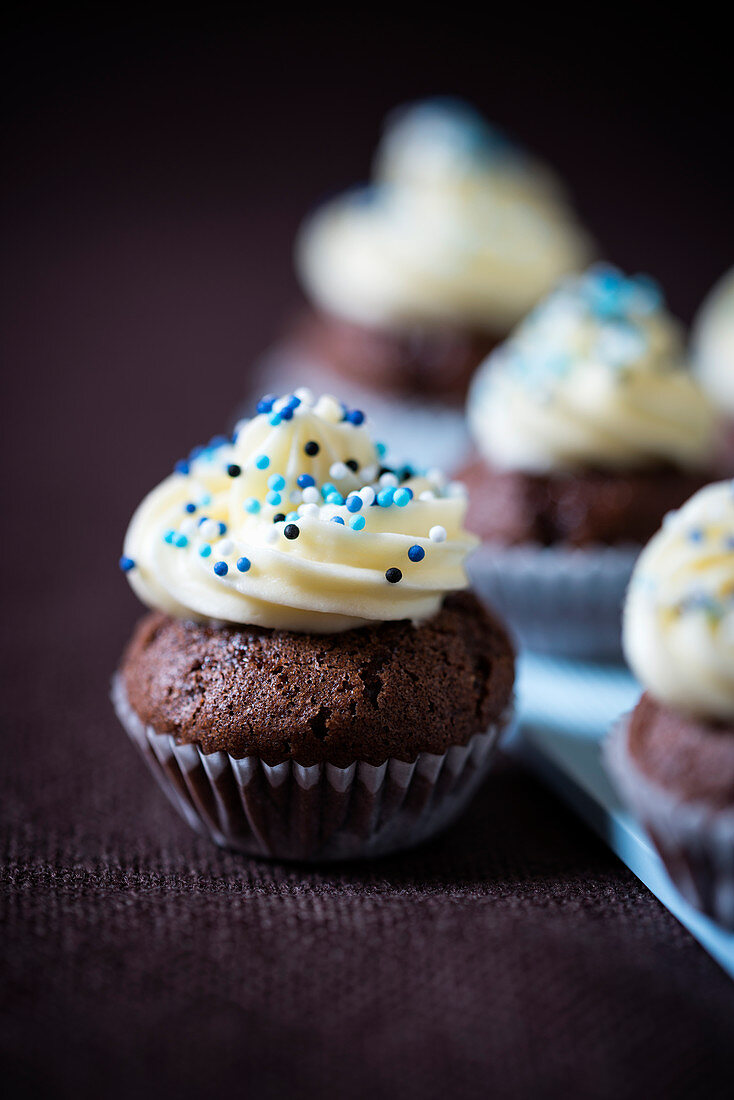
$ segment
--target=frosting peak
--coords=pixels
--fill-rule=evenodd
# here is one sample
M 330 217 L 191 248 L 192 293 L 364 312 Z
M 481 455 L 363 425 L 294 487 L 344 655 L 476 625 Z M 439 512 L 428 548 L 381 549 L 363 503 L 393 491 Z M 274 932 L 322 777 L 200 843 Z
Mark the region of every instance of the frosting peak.
M 399 109 L 390 116 L 375 159 L 372 184 L 329 201 L 304 223 L 297 243 L 296 262 L 305 289 L 322 310 L 358 323 L 381 326 L 452 324 L 505 332 L 561 275 L 586 263 L 590 246 L 570 212 L 553 175 L 510 144 L 472 108 L 456 99 L 428 100 Z
M 625 606 L 623 636 L 626 658 L 639 680 L 658 700 L 682 711 L 713 720 L 734 721 L 734 481 L 715 483 L 697 492 L 679 511 L 671 513 L 639 558 L 632 577 Z
M 310 632 L 342 631 L 375 621 L 428 618 L 437 611 L 446 593 L 467 586 L 462 561 L 475 541 L 462 527 L 467 504 L 460 486 L 448 484 L 438 470 L 422 474 L 407 467 L 395 470 L 383 465 L 384 447 L 371 441 L 362 411 L 349 409 L 328 395 L 315 401 L 306 389 L 281 398 L 268 396 L 258 403 L 258 416 L 238 424 L 234 438 L 217 438 L 177 464 L 176 471 L 146 497 L 129 523 L 121 565 L 142 601 L 178 617 Z
M 546 300 L 538 305 L 478 370 L 470 393 L 468 415 L 477 446 L 492 464 L 538 472 L 592 466 L 617 470 L 671 463 L 685 468 L 705 465 L 712 457 L 715 416 L 685 364 L 681 328 L 666 311 L 659 287 L 646 276 L 627 278 L 610 265 L 596 265 L 582 275 L 564 280 Z

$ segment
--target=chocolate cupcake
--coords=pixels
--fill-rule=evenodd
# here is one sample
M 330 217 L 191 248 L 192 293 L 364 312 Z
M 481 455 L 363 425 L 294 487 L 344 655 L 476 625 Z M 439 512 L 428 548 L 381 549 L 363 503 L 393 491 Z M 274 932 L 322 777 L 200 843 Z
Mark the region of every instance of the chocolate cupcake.
M 298 273 L 312 308 L 297 333 L 296 344 L 339 374 L 390 393 L 463 397 L 474 368 L 511 327 L 565 272 L 579 269 L 588 260 L 590 244 L 575 220 L 559 183 L 550 172 L 512 145 L 469 106 L 457 100 L 437 99 L 410 105 L 390 114 L 377 154 L 371 183 L 326 202 L 304 222 L 295 248 Z
M 535 649 L 581 656 L 613 656 L 619 654 L 622 599 L 636 556 L 667 513 L 714 476 L 715 414 L 685 364 L 680 326 L 666 313 L 660 289 L 647 277 L 626 278 L 613 267 L 599 265 L 562 283 L 480 367 L 469 396 L 468 417 L 479 455 L 458 474 L 470 487 L 472 507 L 468 523 L 484 542 L 470 566 L 477 590 L 504 612 L 524 643 Z
M 234 437 L 196 450 L 144 500 L 130 523 L 121 564 L 138 596 L 155 610 L 140 622 L 114 680 L 113 697 L 121 721 L 172 800 L 192 826 L 218 843 L 250 854 L 308 860 L 370 856 L 408 846 L 434 834 L 460 812 L 483 777 L 493 748 L 511 715 L 514 657 L 505 629 L 465 590 L 464 556 L 475 540 L 462 527 L 467 502 L 459 487 L 432 471 L 425 476 L 410 468 L 390 469 L 364 426 L 364 415 L 326 396 L 315 402 L 307 390 L 260 401 L 256 418 L 239 424 Z
M 734 929 L 734 481 L 708 485 L 668 519 L 640 556 L 629 587 L 624 616 L 624 648 L 628 661 L 645 690 L 635 709 L 617 727 L 606 745 L 609 768 L 625 801 L 644 823 L 674 882 L 689 901 L 729 929 Z

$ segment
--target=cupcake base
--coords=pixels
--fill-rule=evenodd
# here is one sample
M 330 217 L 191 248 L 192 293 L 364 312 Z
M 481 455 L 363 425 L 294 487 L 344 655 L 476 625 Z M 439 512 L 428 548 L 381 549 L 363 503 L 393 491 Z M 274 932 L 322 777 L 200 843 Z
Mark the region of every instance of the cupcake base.
M 484 543 L 467 561 L 467 571 L 476 594 L 503 618 L 522 646 L 543 653 L 592 659 L 613 659 L 621 656 L 621 619 L 624 596 L 640 547 L 546 547 L 532 545 L 505 547 Z
M 192 828 L 220 845 L 252 856 L 299 861 L 343 860 L 378 856 L 415 846 L 443 829 L 461 813 L 485 777 L 497 741 L 511 723 L 511 708 L 486 731 L 474 735 L 466 744 L 453 746 L 442 754 L 420 753 L 412 763 L 390 758 L 378 766 L 358 761 L 345 768 L 322 763 L 307 767 L 289 760 L 271 767 L 255 756 L 236 758 L 224 752 L 203 753 L 198 744 L 178 744 L 171 734 L 161 733 L 142 722 L 129 703 L 121 674 L 113 678 L 112 699 L 119 719 L 168 798 Z
M 734 931 L 734 810 L 713 808 L 701 802 L 689 801 L 657 783 L 644 774 L 632 755 L 629 743 L 630 719 L 628 714 L 613 728 L 604 746 L 605 764 L 623 799 L 648 832 L 673 882 L 687 901 L 729 931 Z

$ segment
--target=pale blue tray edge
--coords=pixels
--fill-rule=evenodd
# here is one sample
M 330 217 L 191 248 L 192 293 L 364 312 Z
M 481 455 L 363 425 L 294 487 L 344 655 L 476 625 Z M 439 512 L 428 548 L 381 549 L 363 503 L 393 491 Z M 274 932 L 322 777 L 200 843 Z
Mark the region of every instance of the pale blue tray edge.
M 534 771 L 595 830 L 628 867 L 674 915 L 733 979 L 734 975 L 734 933 L 725 932 L 691 906 L 675 889 L 660 859 L 638 822 L 623 809 L 608 779 L 601 758 L 601 743 L 612 723 L 633 706 L 641 689 L 623 666 L 603 665 L 524 654 L 519 660 L 517 693 L 520 722 L 506 748 Z

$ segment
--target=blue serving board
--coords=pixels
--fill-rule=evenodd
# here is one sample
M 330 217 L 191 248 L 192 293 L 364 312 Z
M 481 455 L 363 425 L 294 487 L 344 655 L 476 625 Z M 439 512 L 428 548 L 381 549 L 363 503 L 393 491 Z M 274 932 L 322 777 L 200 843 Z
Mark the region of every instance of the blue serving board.
M 519 726 L 506 748 L 534 771 L 584 819 L 730 975 L 734 978 L 734 933 L 724 932 L 685 901 L 674 887 L 656 851 L 638 823 L 622 807 L 608 779 L 601 758 L 601 743 L 612 723 L 635 704 L 641 691 L 631 674 L 621 665 L 599 664 L 525 654 L 519 660 L 518 679 Z

